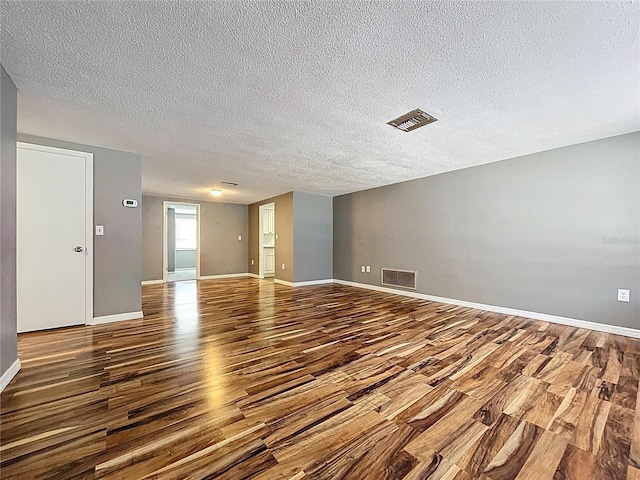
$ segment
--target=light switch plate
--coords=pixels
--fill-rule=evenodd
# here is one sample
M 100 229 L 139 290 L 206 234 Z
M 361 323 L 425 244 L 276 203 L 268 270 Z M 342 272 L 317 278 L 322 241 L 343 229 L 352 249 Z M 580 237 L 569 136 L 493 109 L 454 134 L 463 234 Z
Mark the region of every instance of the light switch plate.
M 363 272 L 367 271 L 365 270 L 365 266 L 361 266 L 361 272 L 365 273 Z
M 284 262 L 281 266 L 281 269 L 284 270 L 285 270 L 285 266 Z
M 366 272 L 369 273 L 371 272 L 371 268 L 370 266 L 366 266 Z
M 255 261 L 253 260 L 251 260 L 251 265 L 255 265 Z
M 630 300 L 630 291 L 627 289 L 618 289 L 618 293 L 617 300 L 621 302 L 629 302 Z
M 95 235 L 98 236 L 103 236 L 104 234 L 104 226 L 100 225 L 96 225 L 95 230 Z
M 239 242 L 240 241 L 242 240 L 242 236 L 239 235 L 238 238 Z

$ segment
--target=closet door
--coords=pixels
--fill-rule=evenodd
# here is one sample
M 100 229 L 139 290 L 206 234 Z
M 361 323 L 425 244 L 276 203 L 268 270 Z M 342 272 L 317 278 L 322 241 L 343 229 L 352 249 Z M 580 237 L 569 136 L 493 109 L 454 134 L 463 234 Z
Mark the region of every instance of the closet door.
M 24 332 L 84 324 L 92 319 L 93 211 L 92 198 L 93 158 L 92 154 L 19 143 L 17 150 L 17 322 L 18 332 Z

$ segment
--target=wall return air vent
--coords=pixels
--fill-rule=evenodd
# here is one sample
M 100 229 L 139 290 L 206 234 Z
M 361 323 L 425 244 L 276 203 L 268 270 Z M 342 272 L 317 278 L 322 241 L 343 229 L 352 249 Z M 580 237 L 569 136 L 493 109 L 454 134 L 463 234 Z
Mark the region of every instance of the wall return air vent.
M 417 272 L 413 271 L 399 270 L 385 268 L 381 268 L 381 285 L 416 290 L 416 280 Z
M 418 128 L 437 121 L 438 119 L 419 109 L 416 109 L 386 123 L 391 125 L 405 132 L 409 132 Z

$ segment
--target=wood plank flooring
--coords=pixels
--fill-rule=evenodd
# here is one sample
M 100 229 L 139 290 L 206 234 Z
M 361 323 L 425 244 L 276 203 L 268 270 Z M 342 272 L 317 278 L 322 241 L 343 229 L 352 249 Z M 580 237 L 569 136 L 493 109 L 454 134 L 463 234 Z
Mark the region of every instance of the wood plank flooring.
M 19 335 L 19 348 L 22 370 L 1 395 L 0 470 L 1 478 L 104 479 L 273 479 L 590 480 L 640 480 L 640 340 L 337 285 L 292 288 L 254 279 L 230 279 L 143 286 L 144 320 Z

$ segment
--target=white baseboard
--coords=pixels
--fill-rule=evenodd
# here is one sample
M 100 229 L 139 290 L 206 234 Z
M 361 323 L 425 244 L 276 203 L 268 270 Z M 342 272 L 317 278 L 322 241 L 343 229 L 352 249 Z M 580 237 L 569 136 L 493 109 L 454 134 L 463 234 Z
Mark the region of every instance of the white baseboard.
M 640 330 L 625 327 L 603 324 L 595 322 L 554 315 L 483 304 L 448 298 L 435 296 L 409 291 L 398 290 L 375 285 L 365 284 L 342 280 L 334 279 L 334 283 L 387 293 L 410 297 L 425 300 L 477 309 L 522 317 L 575 327 L 620 335 L 635 338 L 640 338 Z
M 139 319 L 143 318 L 143 311 L 138 311 L 136 312 L 128 312 L 124 313 L 105 316 L 95 317 L 87 324 L 89 325 L 95 325 L 115 322 L 129 320 Z
M 216 275 L 202 276 L 198 277 L 198 280 L 221 279 L 224 278 L 230 278 L 247 277 L 251 274 L 245 273 L 236 273 L 232 274 L 224 274 Z
M 252 278 L 263 279 L 264 277 L 265 276 L 261 276 L 257 274 L 249 273 L 248 272 L 248 277 Z
M 333 283 L 333 279 L 324 279 L 320 280 L 314 280 L 310 281 L 294 282 L 293 285 L 294 287 L 301 286 L 309 286 L 314 285 L 329 284 Z
M 335 281 L 332 279 L 328 279 L 308 281 L 298 282 L 290 282 L 278 279 L 274 279 L 274 283 L 276 283 L 292 287 L 307 286 L 333 283 Z
M 141 285 L 148 285 L 161 284 L 165 282 L 162 280 L 148 280 L 144 281 L 141 281 Z
M 5 388 L 20 370 L 21 366 L 19 359 L 16 359 L 0 378 L 0 392 L 2 392 Z

